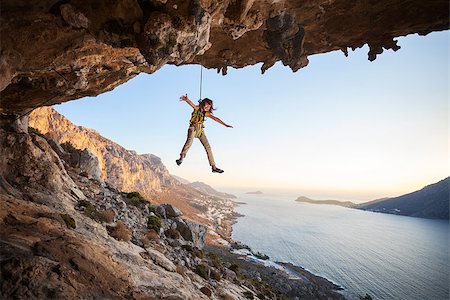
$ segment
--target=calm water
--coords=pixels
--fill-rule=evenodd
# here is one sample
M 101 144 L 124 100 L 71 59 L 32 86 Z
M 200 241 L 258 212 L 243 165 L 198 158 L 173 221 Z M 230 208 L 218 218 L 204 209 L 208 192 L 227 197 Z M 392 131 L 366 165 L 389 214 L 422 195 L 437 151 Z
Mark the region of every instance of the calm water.
M 428 299 L 432 300 L 449 299 L 449 221 L 431 220 L 368 212 L 334 206 L 306 204 L 293 201 L 296 197 L 284 197 L 265 195 L 260 196 L 235 193 L 240 201 L 248 203 L 236 208 L 237 212 L 245 215 L 233 226 L 233 238 L 248 245 L 254 250 L 263 252 L 270 256 L 271 260 L 290 262 L 303 267 L 313 273 L 327 278 L 353 293 L 362 295 L 369 294 L 375 299 Z

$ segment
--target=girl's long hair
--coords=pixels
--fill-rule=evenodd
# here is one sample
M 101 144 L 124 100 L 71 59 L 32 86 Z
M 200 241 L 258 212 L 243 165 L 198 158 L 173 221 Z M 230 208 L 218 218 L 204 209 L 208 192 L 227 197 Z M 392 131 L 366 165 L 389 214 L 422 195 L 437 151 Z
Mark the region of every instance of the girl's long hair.
M 199 105 L 202 110 L 204 105 L 206 103 L 207 103 L 211 105 L 210 112 L 214 111 L 215 109 L 213 105 L 213 100 L 212 100 L 208 98 L 204 98 L 204 99 L 199 101 Z

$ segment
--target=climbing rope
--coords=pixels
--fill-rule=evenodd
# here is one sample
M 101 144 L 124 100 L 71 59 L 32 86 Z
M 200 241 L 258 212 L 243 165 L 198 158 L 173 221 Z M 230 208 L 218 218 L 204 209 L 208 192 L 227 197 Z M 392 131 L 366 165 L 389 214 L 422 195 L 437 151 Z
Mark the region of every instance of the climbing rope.
M 199 101 L 203 100 L 202 99 L 202 68 L 203 68 L 201 64 L 200 66 L 200 81 L 199 96 L 200 94 Z

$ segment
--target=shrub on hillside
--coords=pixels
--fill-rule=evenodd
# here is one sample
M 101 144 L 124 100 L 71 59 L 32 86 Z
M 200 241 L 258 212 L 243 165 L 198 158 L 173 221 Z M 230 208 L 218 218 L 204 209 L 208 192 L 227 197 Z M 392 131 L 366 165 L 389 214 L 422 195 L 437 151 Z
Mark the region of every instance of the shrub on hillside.
M 45 135 L 42 133 L 37 129 L 32 127 L 28 127 L 28 133 L 31 134 L 35 134 L 45 139 L 46 139 Z
M 149 211 L 153 213 L 160 218 L 161 218 L 161 216 L 157 211 L 156 206 L 152 205 L 148 205 Z
M 109 209 L 105 211 L 103 215 L 104 216 L 104 220 L 106 223 L 110 223 L 113 222 L 115 215 L 115 214 L 114 210 L 110 209 Z
M 59 145 L 61 145 L 61 146 L 66 152 L 71 153 L 75 153 L 80 150 L 78 150 L 78 149 L 73 146 L 75 145 L 73 145 L 69 142 L 65 142 Z
M 110 227 L 110 229 L 109 231 L 111 236 L 118 240 L 124 241 L 126 242 L 130 241 L 132 236 L 132 232 L 131 230 L 126 224 L 119 220 L 116 225 L 115 227 Z
M 179 231 L 173 228 L 170 228 L 164 232 L 165 236 L 172 239 L 178 239 L 180 238 L 180 234 Z
M 187 244 L 183 245 L 181 247 L 190 253 L 194 256 L 199 258 L 202 259 L 203 259 L 204 255 L 203 251 L 200 249 L 196 247 L 192 247 L 191 245 Z
M 76 228 L 76 224 L 75 221 L 70 215 L 66 214 L 62 214 L 59 216 L 61 216 L 67 227 L 67 228 L 71 229 L 75 229 Z
M 148 219 L 147 223 L 147 227 L 148 229 L 152 229 L 156 231 L 157 232 L 159 232 L 161 227 L 161 221 L 160 217 L 159 217 L 155 215 L 151 215 Z
M 104 213 L 97 210 L 97 209 L 93 204 L 86 200 L 80 200 L 78 203 L 79 206 L 84 208 L 84 211 L 85 215 L 98 222 L 101 223 L 104 221 Z
M 152 229 L 150 229 L 147 233 L 140 238 L 140 241 L 144 247 L 145 248 L 146 248 L 151 246 L 153 241 L 158 241 L 160 238 L 159 234 L 154 230 Z
M 135 206 L 140 207 L 144 205 L 150 203 L 138 192 L 135 191 L 126 193 L 125 194 L 128 199 L 130 199 L 130 203 Z
M 207 280 L 209 280 L 210 276 L 209 275 L 209 268 L 206 266 L 202 264 L 200 265 L 198 265 L 195 270 L 194 270 L 196 274 L 197 274 L 203 278 Z

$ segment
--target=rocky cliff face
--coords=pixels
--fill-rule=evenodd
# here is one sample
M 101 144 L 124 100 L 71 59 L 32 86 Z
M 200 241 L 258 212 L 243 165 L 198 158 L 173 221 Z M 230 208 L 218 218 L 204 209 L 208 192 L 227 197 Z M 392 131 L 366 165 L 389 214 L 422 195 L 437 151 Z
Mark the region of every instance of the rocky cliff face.
M 160 159 L 156 156 L 151 154 L 138 155 L 135 151 L 128 150 L 113 142 L 103 137 L 94 130 L 75 125 L 53 109 L 49 107 L 45 107 L 36 110 L 30 114 L 29 125 L 58 143 L 63 145 L 81 150 L 80 154 L 76 157 L 72 157 L 72 160 L 86 171 L 93 177 L 109 183 L 122 191 L 130 192 L 137 191 L 150 198 L 156 191 L 161 191 L 163 186 L 169 186 L 179 184 L 176 180 L 172 178 Z M 95 159 L 98 159 L 98 167 L 95 166 Z M 83 152 L 84 149 L 89 150 Z
M 75 0 L 67 1 L 47 0 L 43 1 L 3 0 L 0 26 L 1 40 L 0 78 L 0 112 L 10 114 L 25 112 L 34 107 L 49 105 L 106 92 L 136 76 L 140 72 L 152 73 L 166 64 L 200 64 L 208 68 L 216 68 L 224 73 L 229 66 L 239 68 L 261 62 L 263 72 L 279 60 L 294 71 L 308 64 L 308 56 L 341 49 L 347 55 L 348 48 L 355 49 L 367 43 L 370 49 L 368 56 L 371 61 L 386 48 L 396 50 L 400 48 L 394 38 L 414 33 L 424 34 L 449 28 L 449 4 L 447 0 L 422 1 L 418 0 L 385 0 L 373 1 L 309 0 L 305 1 L 289 0 L 274 1 L 252 0 L 233 1 L 191 0 L 187 1 L 173 0 Z
M 79 175 L 74 169 L 62 161 L 45 139 L 35 134 L 11 133 L 0 129 L 0 144 L 8 148 L 1 147 L 0 194 L 0 299 L 22 299 L 26 298 L 45 299 L 51 298 L 66 299 L 119 299 L 123 298 L 144 299 L 208 299 L 207 293 L 214 298 L 236 299 L 249 289 L 228 281 L 224 269 L 214 267 L 201 255 L 206 231 L 204 226 L 180 219 L 176 209 L 169 206 L 154 207 L 134 195 L 123 193 L 108 184 Z M 215 282 L 210 281 L 210 273 L 218 274 Z

